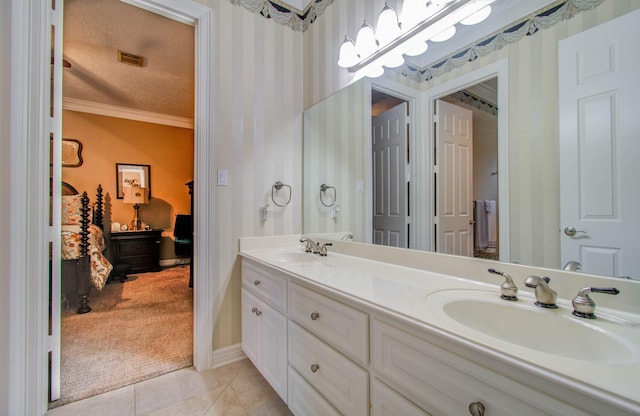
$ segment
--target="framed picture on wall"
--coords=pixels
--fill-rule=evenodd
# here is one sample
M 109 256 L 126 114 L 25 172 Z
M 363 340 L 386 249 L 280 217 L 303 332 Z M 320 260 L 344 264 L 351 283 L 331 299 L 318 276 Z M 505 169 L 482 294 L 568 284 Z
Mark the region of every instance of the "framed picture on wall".
M 124 188 L 129 187 L 139 187 L 148 189 L 147 193 L 149 198 L 151 198 L 150 173 L 150 165 L 126 164 L 116 163 L 116 175 L 117 199 L 124 199 Z

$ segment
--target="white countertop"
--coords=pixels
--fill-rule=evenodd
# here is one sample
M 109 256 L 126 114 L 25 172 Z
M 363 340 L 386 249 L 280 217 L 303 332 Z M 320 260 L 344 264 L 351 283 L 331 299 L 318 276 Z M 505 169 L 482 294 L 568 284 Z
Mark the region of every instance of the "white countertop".
M 372 246 L 348 242 L 334 242 L 327 257 L 318 256 L 310 262 L 278 261 L 280 253 L 304 253 L 303 247 L 297 241 L 299 235 L 240 239 L 240 254 L 244 257 L 271 266 L 302 280 L 341 294 L 367 305 L 401 315 L 429 330 L 472 348 L 499 357 L 507 362 L 608 402 L 616 403 L 622 407 L 640 413 L 640 315 L 633 310 L 618 310 L 597 306 L 598 319 L 592 321 L 572 316 L 570 297 L 563 298 L 558 286 L 575 294 L 575 283 L 569 278 L 563 283 L 563 272 L 555 273 L 552 285 L 560 294 L 558 301 L 559 309 L 547 310 L 533 306 L 534 296 L 516 278 L 519 267 L 529 272 L 535 268 L 449 256 Z M 438 312 L 436 293 L 452 290 L 470 290 L 488 299 L 499 298 L 500 276 L 487 276 L 486 266 L 509 270 L 519 288 L 520 305 L 531 308 L 531 312 L 548 314 L 548 318 L 576 320 L 585 330 L 619 332 L 626 334 L 617 344 L 623 354 L 616 353 L 615 345 L 611 344 L 611 357 L 601 362 L 594 362 L 577 354 L 560 355 L 507 342 L 471 329 Z M 620 293 L 629 292 L 635 297 L 640 283 L 615 280 L 617 287 L 623 286 Z M 580 280 L 579 285 L 594 286 L 612 282 L 606 278 L 600 282 L 598 277 L 586 275 L 591 281 Z M 453 276 L 443 271 L 448 269 L 462 273 L 466 278 Z M 384 262 L 365 257 L 382 258 Z M 553 343 L 552 337 L 544 342 Z M 548 271 L 540 269 L 541 275 Z M 478 277 L 470 280 L 469 275 Z M 412 267 L 401 266 L 409 263 Z

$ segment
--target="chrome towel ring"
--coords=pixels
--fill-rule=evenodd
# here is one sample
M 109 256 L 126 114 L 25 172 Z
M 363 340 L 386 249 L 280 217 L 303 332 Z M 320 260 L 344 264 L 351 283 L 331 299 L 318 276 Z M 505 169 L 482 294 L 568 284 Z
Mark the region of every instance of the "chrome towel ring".
M 292 190 L 290 185 L 285 184 L 280 181 L 276 181 L 273 186 L 272 184 L 271 197 L 273 202 L 276 206 L 280 207 L 284 207 L 288 205 L 290 203 L 291 199 Z M 289 193 L 287 201 L 284 205 L 278 203 L 275 199 L 274 192 L 276 192 L 280 191 L 283 187 L 287 187 Z
M 336 191 L 335 187 L 326 185 L 327 184 L 322 184 L 320 187 L 320 200 L 322 204 L 326 207 L 332 207 L 335 205 L 336 201 Z M 328 189 L 333 189 L 333 196 L 332 200 L 329 204 L 325 203 L 323 195 Z

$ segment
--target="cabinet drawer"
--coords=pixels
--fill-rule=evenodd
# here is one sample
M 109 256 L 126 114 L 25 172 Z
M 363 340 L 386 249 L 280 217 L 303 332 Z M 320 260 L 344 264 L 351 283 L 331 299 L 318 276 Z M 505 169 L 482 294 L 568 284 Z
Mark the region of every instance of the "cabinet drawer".
M 128 241 L 118 242 L 118 248 L 120 256 L 135 255 L 153 255 L 154 249 L 155 240 L 145 240 L 143 241 Z
M 429 416 L 429 415 L 402 396 L 390 388 L 380 381 L 374 378 L 371 387 L 371 401 L 372 405 L 371 416 Z
M 137 255 L 133 256 L 119 256 L 119 263 L 127 264 L 131 266 L 131 270 L 142 268 L 153 268 L 154 264 L 154 255 L 139 256 L 141 255 Z
M 293 322 L 289 320 L 289 364 L 293 367 L 320 393 L 331 402 L 333 406 L 345 416 L 368 415 L 369 410 L 368 401 L 368 373 L 350 360 Z
M 291 366 L 288 369 L 288 399 L 289 397 L 288 405 L 289 409 L 297 416 L 341 416 L 339 412 L 321 395 L 295 370 Z
M 474 402 L 480 402 L 485 406 L 487 415 L 495 416 L 574 415 L 586 415 L 585 413 L 553 398 L 539 394 L 513 380 L 491 371 L 463 358 L 450 353 L 418 336 L 374 319 L 372 323 L 372 360 L 373 368 L 377 375 L 393 388 L 433 416 L 464 415 L 469 413 L 468 406 Z M 543 405 L 544 411 L 536 406 Z
M 365 366 L 368 364 L 368 318 L 367 314 L 298 285 L 291 283 L 289 287 L 289 312 L 290 318 L 337 349 Z
M 242 267 L 242 276 L 243 286 L 264 300 L 272 306 L 281 311 L 286 312 L 287 283 L 285 278 L 276 275 L 271 271 L 265 271 L 243 260 Z

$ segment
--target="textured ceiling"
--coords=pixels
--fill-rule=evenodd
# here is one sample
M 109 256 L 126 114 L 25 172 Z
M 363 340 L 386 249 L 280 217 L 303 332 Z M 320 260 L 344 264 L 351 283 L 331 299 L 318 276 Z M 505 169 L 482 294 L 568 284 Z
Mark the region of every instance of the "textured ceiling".
M 63 97 L 181 117 L 194 118 L 194 31 L 192 27 L 124 3 L 119 0 L 65 0 L 64 19 L 63 56 L 72 66 L 64 69 L 63 86 Z M 117 50 L 144 56 L 144 66 L 138 67 L 117 62 Z

